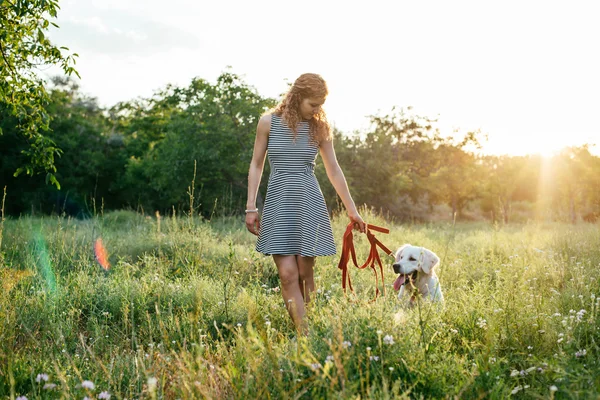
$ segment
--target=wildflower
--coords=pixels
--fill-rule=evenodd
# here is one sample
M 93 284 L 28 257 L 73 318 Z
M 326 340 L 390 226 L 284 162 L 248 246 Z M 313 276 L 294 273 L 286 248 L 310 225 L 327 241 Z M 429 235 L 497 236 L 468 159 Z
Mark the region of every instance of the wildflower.
M 390 335 L 386 335 L 383 339 L 383 343 L 384 343 L 388 345 L 392 345 L 394 344 L 394 340 L 392 336 Z
M 552 393 L 553 392 L 559 391 L 558 390 L 557 386 L 553 385 L 552 386 L 551 385 L 549 389 Z
M 495 357 L 491 357 L 489 360 L 489 363 L 492 364 L 493 364 L 497 361 Z
M 150 392 L 154 392 L 156 388 L 157 384 L 157 378 L 153 377 L 149 377 L 147 380 L 148 389 Z
M 371 347 L 367 347 L 366 349 L 369 353 L 371 351 Z
M 311 364 L 311 368 L 314 372 L 315 371 L 321 368 L 323 366 L 319 363 L 313 363 Z
M 523 387 L 519 385 L 520 386 L 515 387 L 511 392 L 511 394 L 515 394 L 522 390 L 523 388 Z
M 43 373 L 42 374 L 38 374 L 36 378 L 36 382 L 41 383 L 39 382 L 43 381 L 47 382 L 49 378 L 47 374 Z
M 531 346 L 527 346 L 528 351 L 529 350 L 532 350 L 534 348 Z
M 487 321 L 484 319 L 480 317 L 477 321 L 477 326 L 482 329 L 487 329 Z
M 585 356 L 587 353 L 586 349 L 582 349 L 584 350 L 580 350 L 575 353 L 575 356 L 578 358 Z
M 266 322 L 265 320 L 265 324 L 268 328 L 271 324 L 271 322 L 267 320 Z
M 368 358 L 372 361 L 377 361 L 379 360 L 379 356 L 371 356 Z
M 381 330 L 377 330 L 377 334 L 380 335 L 382 335 L 383 331 Z
M 107 391 L 103 391 L 98 395 L 98 399 L 102 399 L 109 400 L 111 396 Z
M 389 370 L 392 371 L 395 369 L 393 367 L 389 367 Z
M 81 384 L 81 387 L 84 388 L 92 390 L 96 389 L 94 383 L 88 380 L 84 380 Z
M 450 329 L 450 332 L 454 334 L 457 334 L 458 332 L 458 330 L 454 329 Z
M 271 290 L 274 292 L 279 292 L 280 290 L 281 289 L 277 286 L 278 287 L 273 287 Z
M 53 383 L 46 383 L 43 387 L 44 390 L 51 390 L 55 388 L 56 388 L 57 385 Z
M 15 399 L 17 400 L 27 400 L 29 399 L 25 396 L 20 396 Z
M 243 325 L 241 323 L 237 323 L 237 327 L 241 327 Z
M 343 348 L 346 349 L 352 346 L 351 342 L 349 341 L 344 341 L 342 344 Z
M 326 362 L 332 362 L 334 361 L 334 357 L 332 355 L 328 355 L 326 358 Z

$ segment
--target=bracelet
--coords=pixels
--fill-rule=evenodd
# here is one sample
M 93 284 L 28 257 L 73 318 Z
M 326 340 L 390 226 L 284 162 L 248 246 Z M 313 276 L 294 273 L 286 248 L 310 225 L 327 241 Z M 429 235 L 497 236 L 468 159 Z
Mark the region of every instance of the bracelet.
M 258 208 L 254 209 L 247 209 L 246 208 L 245 213 L 257 213 L 259 212 Z

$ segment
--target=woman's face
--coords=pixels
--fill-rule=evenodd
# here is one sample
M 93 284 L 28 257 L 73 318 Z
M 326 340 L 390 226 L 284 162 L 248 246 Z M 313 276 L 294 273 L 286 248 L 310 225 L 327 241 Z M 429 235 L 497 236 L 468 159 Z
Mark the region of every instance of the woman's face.
M 320 112 L 321 108 L 325 101 L 325 98 L 304 98 L 300 105 L 300 114 L 302 118 L 307 120 L 312 118 L 312 117 Z

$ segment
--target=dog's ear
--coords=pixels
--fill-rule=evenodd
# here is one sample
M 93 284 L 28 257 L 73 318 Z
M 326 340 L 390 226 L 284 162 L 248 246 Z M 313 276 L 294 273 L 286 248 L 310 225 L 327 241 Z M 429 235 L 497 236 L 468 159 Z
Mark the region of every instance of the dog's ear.
M 401 254 L 404 249 L 412 245 L 408 244 L 403 244 L 403 245 L 399 247 L 395 253 L 395 257 L 397 261 L 398 258 Z
M 422 271 L 426 274 L 430 274 L 433 269 L 434 268 L 439 264 L 440 260 L 438 256 L 433 252 L 430 250 L 423 248 L 423 261 L 421 267 Z

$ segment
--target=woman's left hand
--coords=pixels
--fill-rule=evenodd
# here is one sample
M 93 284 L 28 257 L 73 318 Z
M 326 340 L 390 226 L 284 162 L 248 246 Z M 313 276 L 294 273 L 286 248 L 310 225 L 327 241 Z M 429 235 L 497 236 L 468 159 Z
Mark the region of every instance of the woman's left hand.
M 350 219 L 354 224 L 354 228 L 359 230 L 362 234 L 366 232 L 366 225 L 359 213 L 356 211 L 354 212 L 348 212 L 348 215 Z

